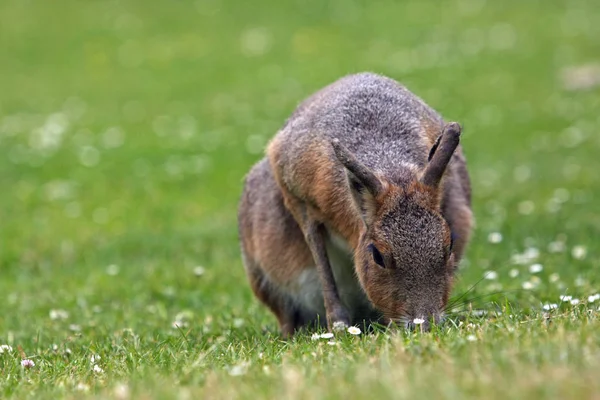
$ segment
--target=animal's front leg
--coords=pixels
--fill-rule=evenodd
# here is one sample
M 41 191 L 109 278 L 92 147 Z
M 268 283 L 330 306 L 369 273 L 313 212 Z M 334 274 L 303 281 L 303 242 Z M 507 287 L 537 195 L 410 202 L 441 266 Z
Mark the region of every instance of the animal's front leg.
M 350 318 L 349 313 L 341 302 L 325 245 L 325 229 L 323 225 L 313 220 L 308 220 L 305 227 L 305 235 L 307 243 L 313 255 L 316 265 L 321 283 L 327 319 L 327 323 L 329 330 L 344 329 L 350 325 Z
M 286 207 L 291 213 L 301 229 L 308 247 L 312 255 L 317 269 L 322 290 L 328 328 L 331 330 L 338 328 L 343 329 L 350 326 L 350 314 L 341 301 L 327 253 L 325 242 L 326 231 L 324 226 L 321 222 L 323 219 L 316 210 L 309 207 L 302 201 L 290 193 L 286 186 L 282 184 L 281 188 L 284 199 L 284 203 Z

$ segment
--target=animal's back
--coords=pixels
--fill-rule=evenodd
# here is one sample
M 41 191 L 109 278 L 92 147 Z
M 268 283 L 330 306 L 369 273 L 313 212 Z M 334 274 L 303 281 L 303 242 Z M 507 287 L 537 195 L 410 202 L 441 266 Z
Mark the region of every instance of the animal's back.
M 313 153 L 325 147 L 335 137 L 369 168 L 385 173 L 394 173 L 401 162 L 423 167 L 427 161 L 428 150 L 441 132 L 443 125 L 443 119 L 419 98 L 395 80 L 372 73 L 362 73 L 344 77 L 316 93 L 301 104 L 279 133 L 277 140 L 281 145 L 281 164 L 291 167 L 305 162 L 304 156 L 309 149 Z
M 299 209 L 293 203 L 297 201 L 309 205 L 315 219 L 325 222 L 346 239 L 351 247 L 355 246 L 361 224 L 359 216 L 347 189 L 345 171 L 332 150 L 331 141 L 336 138 L 362 163 L 375 172 L 385 176 L 388 181 L 400 184 L 410 180 L 426 165 L 429 151 L 444 127 L 442 118 L 419 98 L 393 79 L 370 73 L 363 73 L 344 77 L 312 95 L 300 105 L 270 143 L 267 153 L 275 177 L 286 199 L 286 206 L 292 210 Z

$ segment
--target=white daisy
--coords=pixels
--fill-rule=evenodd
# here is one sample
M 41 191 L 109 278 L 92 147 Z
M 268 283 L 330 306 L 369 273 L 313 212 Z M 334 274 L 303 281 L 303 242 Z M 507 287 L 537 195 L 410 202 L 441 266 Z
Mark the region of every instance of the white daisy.
M 501 243 L 503 239 L 503 237 L 501 233 L 497 232 L 491 232 L 488 236 L 488 242 L 492 243 L 493 244 Z
M 494 280 L 498 278 L 498 275 L 496 271 L 493 271 L 491 270 L 484 273 L 484 275 L 485 279 L 492 280 Z
M 532 264 L 529 268 L 530 273 L 534 273 L 533 274 L 541 272 L 543 269 L 543 268 L 542 264 Z
M 591 303 L 595 302 L 595 301 L 600 299 L 600 294 L 594 294 L 596 295 L 592 295 L 588 296 L 588 302 Z
M 0 345 L 0 354 L 2 354 L 6 352 L 12 352 L 12 350 L 13 350 L 11 346 L 4 344 L 2 345 Z
M 534 288 L 535 286 L 532 282 L 528 281 L 524 282 L 523 281 L 522 288 L 526 290 L 530 290 Z
M 59 309 L 53 309 L 49 311 L 49 316 L 51 320 L 62 320 L 67 319 L 69 315 L 67 311 Z
M 572 248 L 572 252 L 571 253 L 573 258 L 580 260 L 585 258 L 587 254 L 587 251 L 586 247 L 581 245 L 577 245 Z
M 360 335 L 361 333 L 361 329 L 357 327 L 353 326 L 347 328 L 347 332 L 353 335 Z
M 229 372 L 228 370 L 230 376 L 240 376 L 245 374 L 247 370 L 247 366 L 244 364 L 240 364 L 242 365 L 235 365 L 229 368 Z

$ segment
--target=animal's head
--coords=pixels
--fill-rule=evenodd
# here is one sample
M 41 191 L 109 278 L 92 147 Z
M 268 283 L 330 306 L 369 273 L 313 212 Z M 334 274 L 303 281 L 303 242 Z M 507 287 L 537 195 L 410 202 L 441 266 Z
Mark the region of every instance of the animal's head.
M 423 319 L 425 329 L 430 321 L 441 322 L 452 286 L 455 266 L 451 229 L 440 212 L 441 184 L 442 176 L 459 142 L 461 128 L 456 122 L 446 125 L 442 134 L 431 150 L 428 163 L 421 174 L 410 179 L 408 184 L 400 186 L 386 180 L 362 164 L 338 142 L 332 143 L 337 157 L 347 170 L 348 181 L 353 200 L 365 223 L 354 255 L 358 278 L 369 299 L 388 319 L 409 327 L 415 319 Z

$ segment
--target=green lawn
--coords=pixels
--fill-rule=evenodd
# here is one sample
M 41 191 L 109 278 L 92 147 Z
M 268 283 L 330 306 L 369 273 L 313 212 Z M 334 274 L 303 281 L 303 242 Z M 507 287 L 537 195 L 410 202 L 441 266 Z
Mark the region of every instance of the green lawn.
M 0 394 L 0 398 L 178 398 L 490 398 L 598 398 L 600 394 L 600 295 L 600 215 L 600 88 L 566 89 L 565 69 L 600 62 L 600 16 L 596 0 L 487 2 L 483 0 L 386 2 L 348 1 L 127 1 L 3 0 L 0 4 L 0 248 Z M 459 274 L 456 299 L 477 284 L 461 301 L 460 313 L 432 333 L 387 332 L 313 340 L 309 333 L 285 342 L 279 339 L 275 318 L 253 298 L 242 268 L 237 239 L 236 209 L 244 174 L 261 156 L 264 146 L 303 97 L 345 74 L 369 69 L 402 81 L 448 119 L 463 123 L 463 143 L 472 175 L 477 229 Z M 35 367 L 21 367 L 22 359 L 32 360 Z

